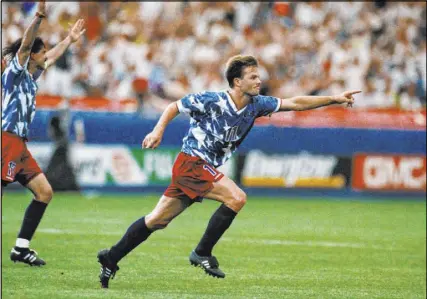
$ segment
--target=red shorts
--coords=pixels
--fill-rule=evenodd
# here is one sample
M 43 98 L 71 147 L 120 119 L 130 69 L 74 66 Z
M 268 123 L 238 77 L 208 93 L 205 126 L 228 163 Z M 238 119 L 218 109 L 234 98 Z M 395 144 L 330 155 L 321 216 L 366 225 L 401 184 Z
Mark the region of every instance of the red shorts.
M 196 201 L 201 201 L 204 196 L 213 189 L 213 183 L 218 181 L 225 175 L 219 171 L 201 158 L 191 156 L 182 152 L 177 157 L 172 170 L 172 181 L 164 193 L 165 196 L 177 198 L 189 198 Z
M 42 172 L 42 171 L 28 150 L 25 141 L 20 137 L 11 133 L 2 131 L 2 137 L 1 172 L 2 185 L 6 185 L 13 182 L 17 181 L 24 186 L 28 184 L 34 177 Z

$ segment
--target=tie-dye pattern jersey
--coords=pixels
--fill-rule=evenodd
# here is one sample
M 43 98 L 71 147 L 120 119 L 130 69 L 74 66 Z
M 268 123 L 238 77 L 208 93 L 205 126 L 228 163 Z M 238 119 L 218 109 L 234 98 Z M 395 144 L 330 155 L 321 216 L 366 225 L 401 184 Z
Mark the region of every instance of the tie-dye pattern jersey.
M 29 128 L 28 128 L 34 117 L 36 104 L 35 97 L 38 87 L 35 81 L 39 76 L 40 72 L 33 76 L 28 72 L 27 68 L 28 60 L 23 67 L 19 63 L 17 54 L 10 62 L 4 71 L 1 78 L 2 86 L 2 131 L 10 132 L 24 138 L 28 138 Z
M 248 105 L 239 111 L 227 91 L 219 92 L 205 92 L 194 94 L 190 94 L 177 101 L 179 112 L 187 114 L 191 117 L 189 130 L 183 141 L 182 151 L 190 155 L 200 157 L 215 167 L 219 167 L 226 162 L 248 134 L 254 123 L 256 117 L 266 116 L 279 110 L 280 104 L 280 99 L 273 97 L 260 95 L 252 97 L 252 101 Z

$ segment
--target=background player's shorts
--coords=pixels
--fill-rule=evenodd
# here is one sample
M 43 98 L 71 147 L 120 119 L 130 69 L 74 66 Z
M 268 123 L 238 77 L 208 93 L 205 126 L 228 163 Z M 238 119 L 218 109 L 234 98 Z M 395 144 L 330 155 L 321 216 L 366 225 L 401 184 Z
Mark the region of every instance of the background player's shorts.
M 24 186 L 28 184 L 33 178 L 42 172 L 36 161 L 28 150 L 25 141 L 20 137 L 11 133 L 2 131 L 1 174 L 2 185 L 4 186 L 10 183 L 17 181 Z
M 165 196 L 177 198 L 189 198 L 195 201 L 201 201 L 206 194 L 213 189 L 213 183 L 218 181 L 225 175 L 199 157 L 194 157 L 181 152 L 178 155 L 173 167 L 172 174 L 172 181 L 164 193 Z

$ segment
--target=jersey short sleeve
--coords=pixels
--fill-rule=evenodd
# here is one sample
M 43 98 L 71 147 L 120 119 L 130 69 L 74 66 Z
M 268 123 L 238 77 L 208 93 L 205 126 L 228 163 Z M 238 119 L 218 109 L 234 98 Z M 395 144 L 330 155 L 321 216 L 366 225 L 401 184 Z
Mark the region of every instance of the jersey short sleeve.
M 256 106 L 258 113 L 258 117 L 266 116 L 270 114 L 278 111 L 280 107 L 280 99 L 275 97 L 269 96 L 261 96 L 261 95 L 256 97 Z
M 182 113 L 189 115 L 192 117 L 198 114 L 201 114 L 205 112 L 205 105 L 206 101 L 205 97 L 202 92 L 199 94 L 190 94 L 177 101 L 178 110 Z
M 17 75 L 19 75 L 24 69 L 28 63 L 29 59 L 29 56 L 24 66 L 21 66 L 19 62 L 18 55 L 16 54 L 10 63 L 8 67 L 10 68 L 11 72 Z
M 24 67 L 20 65 L 18 58 L 18 55 L 14 55 L 16 56 L 10 61 L 2 74 L 2 87 L 6 92 L 7 93 L 12 93 L 14 88 L 14 84 L 16 84 L 20 82 L 23 78 L 21 75 L 24 71 Z

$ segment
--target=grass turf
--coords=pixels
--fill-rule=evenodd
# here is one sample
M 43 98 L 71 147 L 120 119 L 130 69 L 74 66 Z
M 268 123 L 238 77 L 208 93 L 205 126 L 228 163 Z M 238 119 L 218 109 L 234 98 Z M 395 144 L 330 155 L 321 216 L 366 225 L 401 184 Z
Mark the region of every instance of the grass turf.
M 98 281 L 99 267 L 96 258 L 98 250 L 109 247 L 119 239 L 130 223 L 149 212 L 157 202 L 157 196 L 116 195 L 88 198 L 75 194 L 57 194 L 48 209 L 31 244 L 48 263 L 44 268 L 38 268 L 11 262 L 8 257 L 30 197 L 29 193 L 5 193 L 2 204 L 2 298 L 41 298 L 45 299 L 80 298 L 305 298 L 406 298 L 426 298 L 426 203 L 422 201 L 360 201 L 356 200 L 251 198 L 214 250 L 226 277 L 222 280 L 208 276 L 200 269 L 189 265 L 188 256 L 201 237 L 210 216 L 219 204 L 206 200 L 201 204 L 195 204 L 172 222 L 167 229 L 156 233 L 119 263 L 121 268 L 107 290 L 100 289 Z

